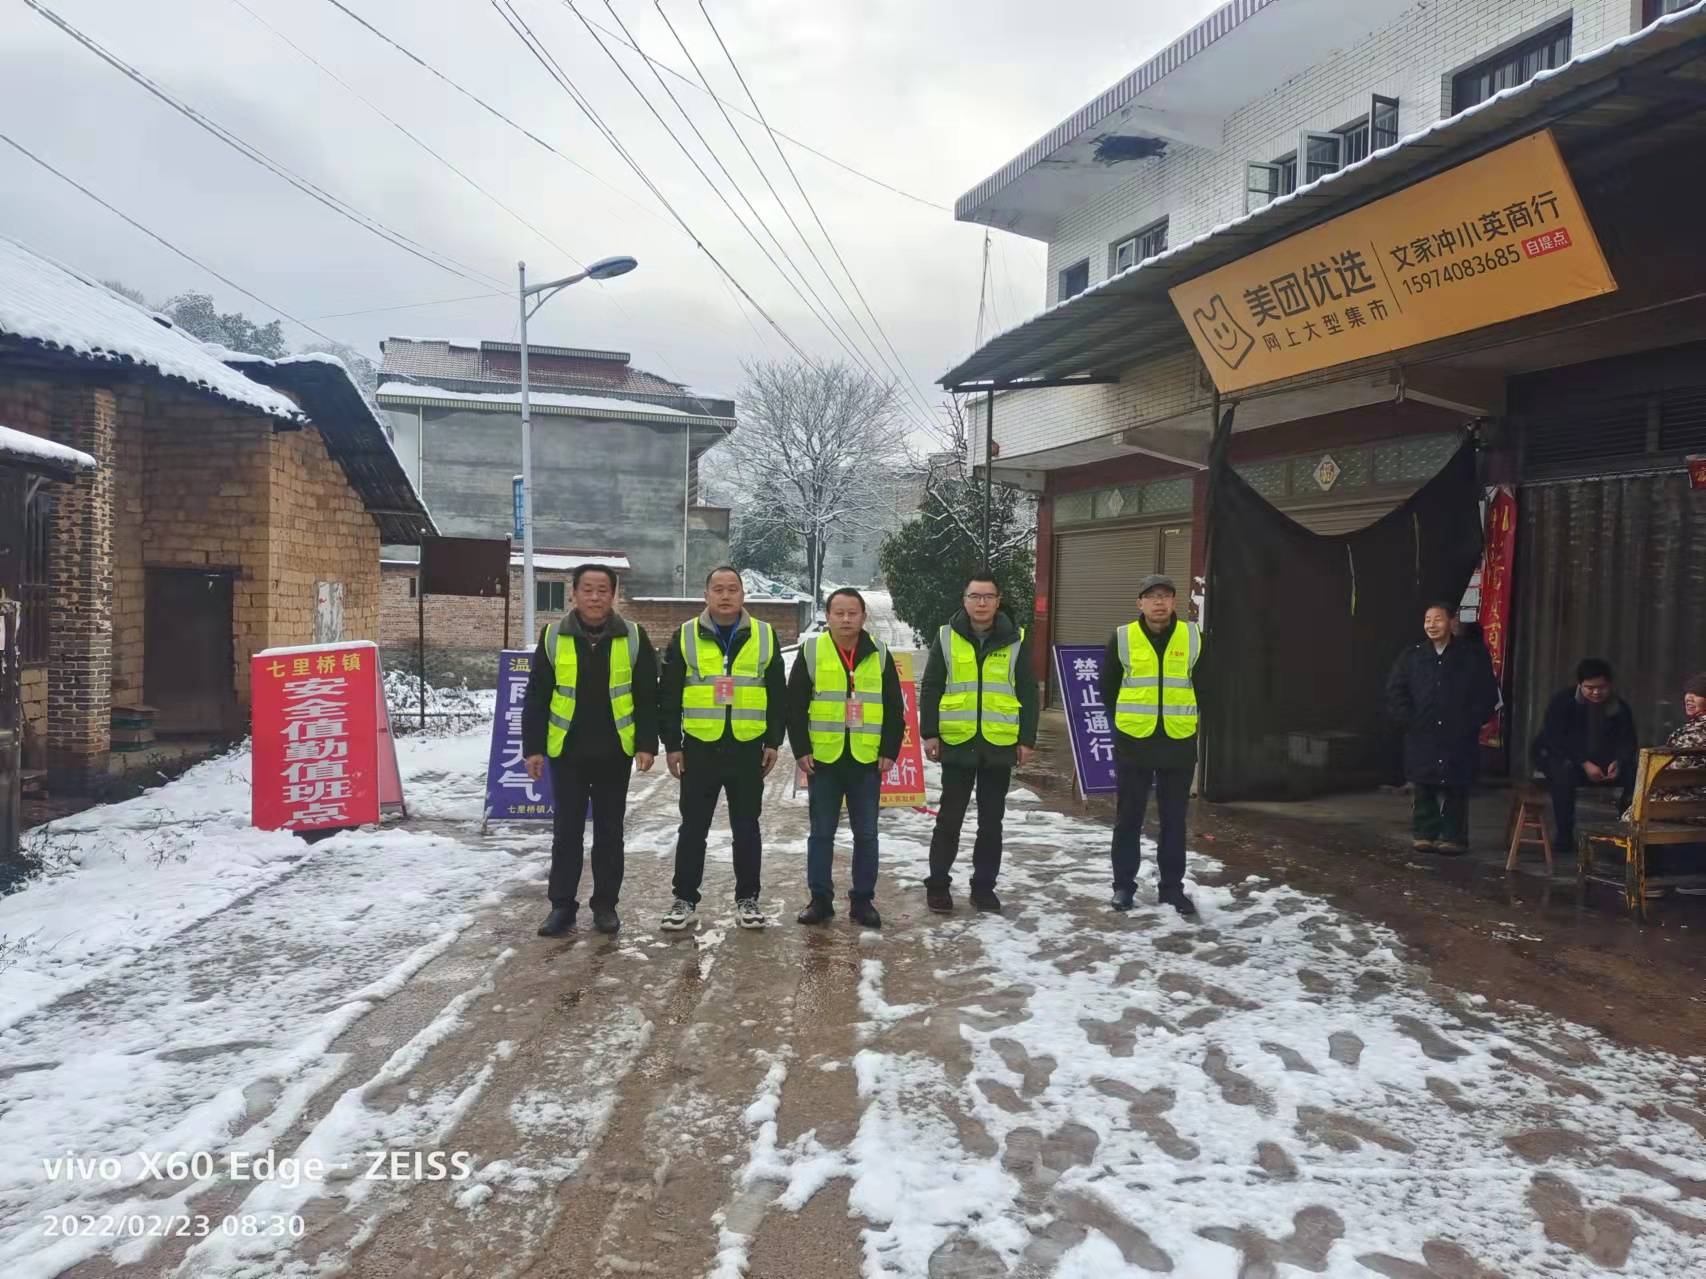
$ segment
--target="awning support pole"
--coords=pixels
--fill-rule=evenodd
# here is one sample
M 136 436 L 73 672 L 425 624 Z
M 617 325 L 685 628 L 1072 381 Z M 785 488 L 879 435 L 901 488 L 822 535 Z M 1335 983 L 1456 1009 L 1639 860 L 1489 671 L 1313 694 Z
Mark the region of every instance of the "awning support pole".
M 982 534 L 984 569 L 993 572 L 992 539 L 992 478 L 993 456 L 993 424 L 995 393 L 992 387 L 987 394 L 986 408 L 985 459 L 985 475 L 982 520 Z

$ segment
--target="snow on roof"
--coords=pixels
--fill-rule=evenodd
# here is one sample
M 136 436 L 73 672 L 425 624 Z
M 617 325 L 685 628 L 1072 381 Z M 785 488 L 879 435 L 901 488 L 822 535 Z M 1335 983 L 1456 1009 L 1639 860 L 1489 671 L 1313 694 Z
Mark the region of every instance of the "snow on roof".
M 600 411 L 627 414 L 644 414 L 675 417 L 695 417 L 704 415 L 692 414 L 680 409 L 656 405 L 641 401 L 594 395 L 578 395 L 529 390 L 529 405 Z M 433 386 L 387 381 L 378 387 L 378 396 L 393 396 L 453 402 L 476 402 L 520 406 L 520 393 L 484 393 L 456 391 Z
M 571 571 L 583 565 L 609 568 L 614 571 L 624 572 L 631 569 L 631 561 L 624 555 L 561 553 L 544 553 L 536 551 L 534 555 L 534 568 L 550 571 Z M 511 566 L 521 566 L 524 562 L 524 554 L 514 553 L 511 557 Z
M 92 470 L 97 467 L 97 460 L 88 454 L 61 444 L 12 428 L 0 426 L 0 460 L 41 461 L 75 469 Z
M 755 570 L 748 569 L 741 572 L 745 593 L 750 598 L 796 602 L 810 602 L 811 596 L 787 584 Z
M 156 322 L 148 311 L 66 266 L 35 253 L 0 234 L 0 332 L 93 359 L 132 362 L 225 399 L 282 419 L 297 420 L 301 416 L 291 399 L 257 383 L 230 368 L 196 339 Z

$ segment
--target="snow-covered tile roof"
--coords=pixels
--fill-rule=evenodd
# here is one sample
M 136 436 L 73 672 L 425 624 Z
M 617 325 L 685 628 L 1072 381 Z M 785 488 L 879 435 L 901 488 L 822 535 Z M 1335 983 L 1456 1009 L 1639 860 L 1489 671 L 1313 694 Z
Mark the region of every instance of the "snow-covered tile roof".
M 96 459 L 90 455 L 65 445 L 5 426 L 0 426 L 0 462 L 13 462 L 28 467 L 32 465 L 44 465 L 56 470 L 94 470 L 97 465 Z
M 583 410 L 625 415 L 640 414 L 670 417 L 698 417 L 681 409 L 657 405 L 641 401 L 598 395 L 580 395 L 529 390 L 530 406 Z M 520 393 L 490 393 L 457 391 L 434 386 L 397 382 L 385 382 L 378 387 L 377 396 L 458 402 L 468 402 L 519 407 Z
M 250 379 L 226 365 L 202 343 L 153 319 L 148 311 L 64 265 L 40 255 L 4 236 L 0 236 L 0 333 L 92 359 L 134 363 L 232 402 L 282 419 L 299 420 L 302 416 L 289 398 Z

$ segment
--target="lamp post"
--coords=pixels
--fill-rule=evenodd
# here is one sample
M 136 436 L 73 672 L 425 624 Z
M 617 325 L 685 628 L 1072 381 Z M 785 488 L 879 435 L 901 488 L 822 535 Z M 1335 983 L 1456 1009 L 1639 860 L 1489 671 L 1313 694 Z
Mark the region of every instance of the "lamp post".
M 562 289 L 586 279 L 604 280 L 625 274 L 637 267 L 637 260 L 628 256 L 617 256 L 596 261 L 578 274 L 530 286 L 526 282 L 526 262 L 518 262 L 518 294 L 520 321 L 519 351 L 522 468 L 521 479 L 521 510 L 523 541 L 523 629 L 530 647 L 535 641 L 534 556 L 534 524 L 532 516 L 532 461 L 527 324 L 529 319 L 547 301 Z M 530 298 L 538 298 L 529 307 Z

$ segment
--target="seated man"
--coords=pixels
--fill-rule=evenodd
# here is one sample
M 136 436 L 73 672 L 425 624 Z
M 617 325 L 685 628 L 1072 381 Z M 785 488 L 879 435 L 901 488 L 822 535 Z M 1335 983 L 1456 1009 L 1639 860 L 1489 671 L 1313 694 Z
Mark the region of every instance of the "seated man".
M 1575 687 L 1561 691 L 1550 701 L 1541 730 L 1532 745 L 1533 766 L 1546 776 L 1552 793 L 1557 844 L 1565 850 L 1574 848 L 1576 791 L 1582 786 L 1617 786 L 1620 810 L 1631 803 L 1638 751 L 1636 730 L 1629 706 L 1613 693 L 1614 671 L 1607 660 L 1589 657 L 1578 664 Z

